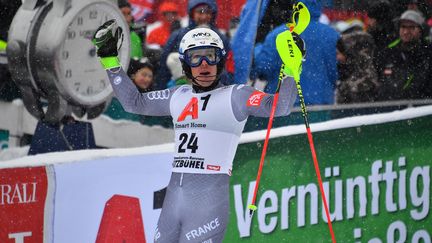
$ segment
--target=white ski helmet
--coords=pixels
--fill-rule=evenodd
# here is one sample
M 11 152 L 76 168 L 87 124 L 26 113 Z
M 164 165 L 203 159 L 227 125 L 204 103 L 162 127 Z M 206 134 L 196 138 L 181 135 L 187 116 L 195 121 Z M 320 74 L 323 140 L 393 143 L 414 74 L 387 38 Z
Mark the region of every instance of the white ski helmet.
M 225 63 L 226 53 L 223 42 L 219 35 L 216 32 L 209 28 L 204 28 L 200 27 L 191 30 L 186 33 L 183 37 L 180 42 L 179 49 L 179 58 L 182 64 L 183 69 L 187 77 L 193 80 L 191 72 L 191 67 L 197 66 L 201 64 L 202 60 L 205 59 L 209 65 L 217 65 L 217 74 L 218 78 L 223 69 Z M 188 51 L 196 49 L 203 49 L 206 48 L 214 48 L 216 52 L 215 53 L 214 59 L 210 60 L 208 58 L 204 57 L 198 60 L 198 63 L 192 62 L 188 55 Z

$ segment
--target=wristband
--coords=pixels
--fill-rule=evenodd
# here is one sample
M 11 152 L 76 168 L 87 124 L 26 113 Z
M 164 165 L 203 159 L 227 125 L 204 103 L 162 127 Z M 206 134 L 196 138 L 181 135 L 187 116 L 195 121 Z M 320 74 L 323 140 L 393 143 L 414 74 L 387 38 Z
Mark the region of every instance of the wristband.
M 109 69 L 114 68 L 122 66 L 121 65 L 117 56 L 112 56 L 114 57 L 106 57 L 100 58 L 100 61 L 105 70 Z

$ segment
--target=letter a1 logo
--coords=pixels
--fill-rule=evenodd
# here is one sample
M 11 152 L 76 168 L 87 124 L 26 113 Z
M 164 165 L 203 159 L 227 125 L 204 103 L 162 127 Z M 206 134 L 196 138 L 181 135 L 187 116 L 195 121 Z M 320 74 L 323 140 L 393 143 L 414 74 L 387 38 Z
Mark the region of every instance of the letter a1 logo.
M 185 120 L 186 116 L 192 116 L 192 119 L 198 119 L 198 100 L 196 97 L 192 97 L 191 99 L 182 112 L 179 116 L 177 122 L 180 122 Z

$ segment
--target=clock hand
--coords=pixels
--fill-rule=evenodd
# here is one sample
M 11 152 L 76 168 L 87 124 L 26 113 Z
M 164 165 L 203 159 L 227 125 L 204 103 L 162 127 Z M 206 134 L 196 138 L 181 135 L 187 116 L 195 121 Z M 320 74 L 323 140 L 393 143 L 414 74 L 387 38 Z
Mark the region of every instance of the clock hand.
M 93 57 L 96 55 L 96 48 L 94 47 L 89 50 L 89 54 L 92 58 Z

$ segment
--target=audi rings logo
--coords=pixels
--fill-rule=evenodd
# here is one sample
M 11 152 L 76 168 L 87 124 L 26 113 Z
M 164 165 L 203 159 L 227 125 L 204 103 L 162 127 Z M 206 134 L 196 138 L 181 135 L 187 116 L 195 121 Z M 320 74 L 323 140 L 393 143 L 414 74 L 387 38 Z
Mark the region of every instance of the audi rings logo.
M 164 90 L 153 91 L 148 93 L 147 94 L 148 99 L 152 100 L 156 100 L 161 99 L 159 100 L 168 99 L 170 95 L 170 90 L 168 89 L 166 89 Z

